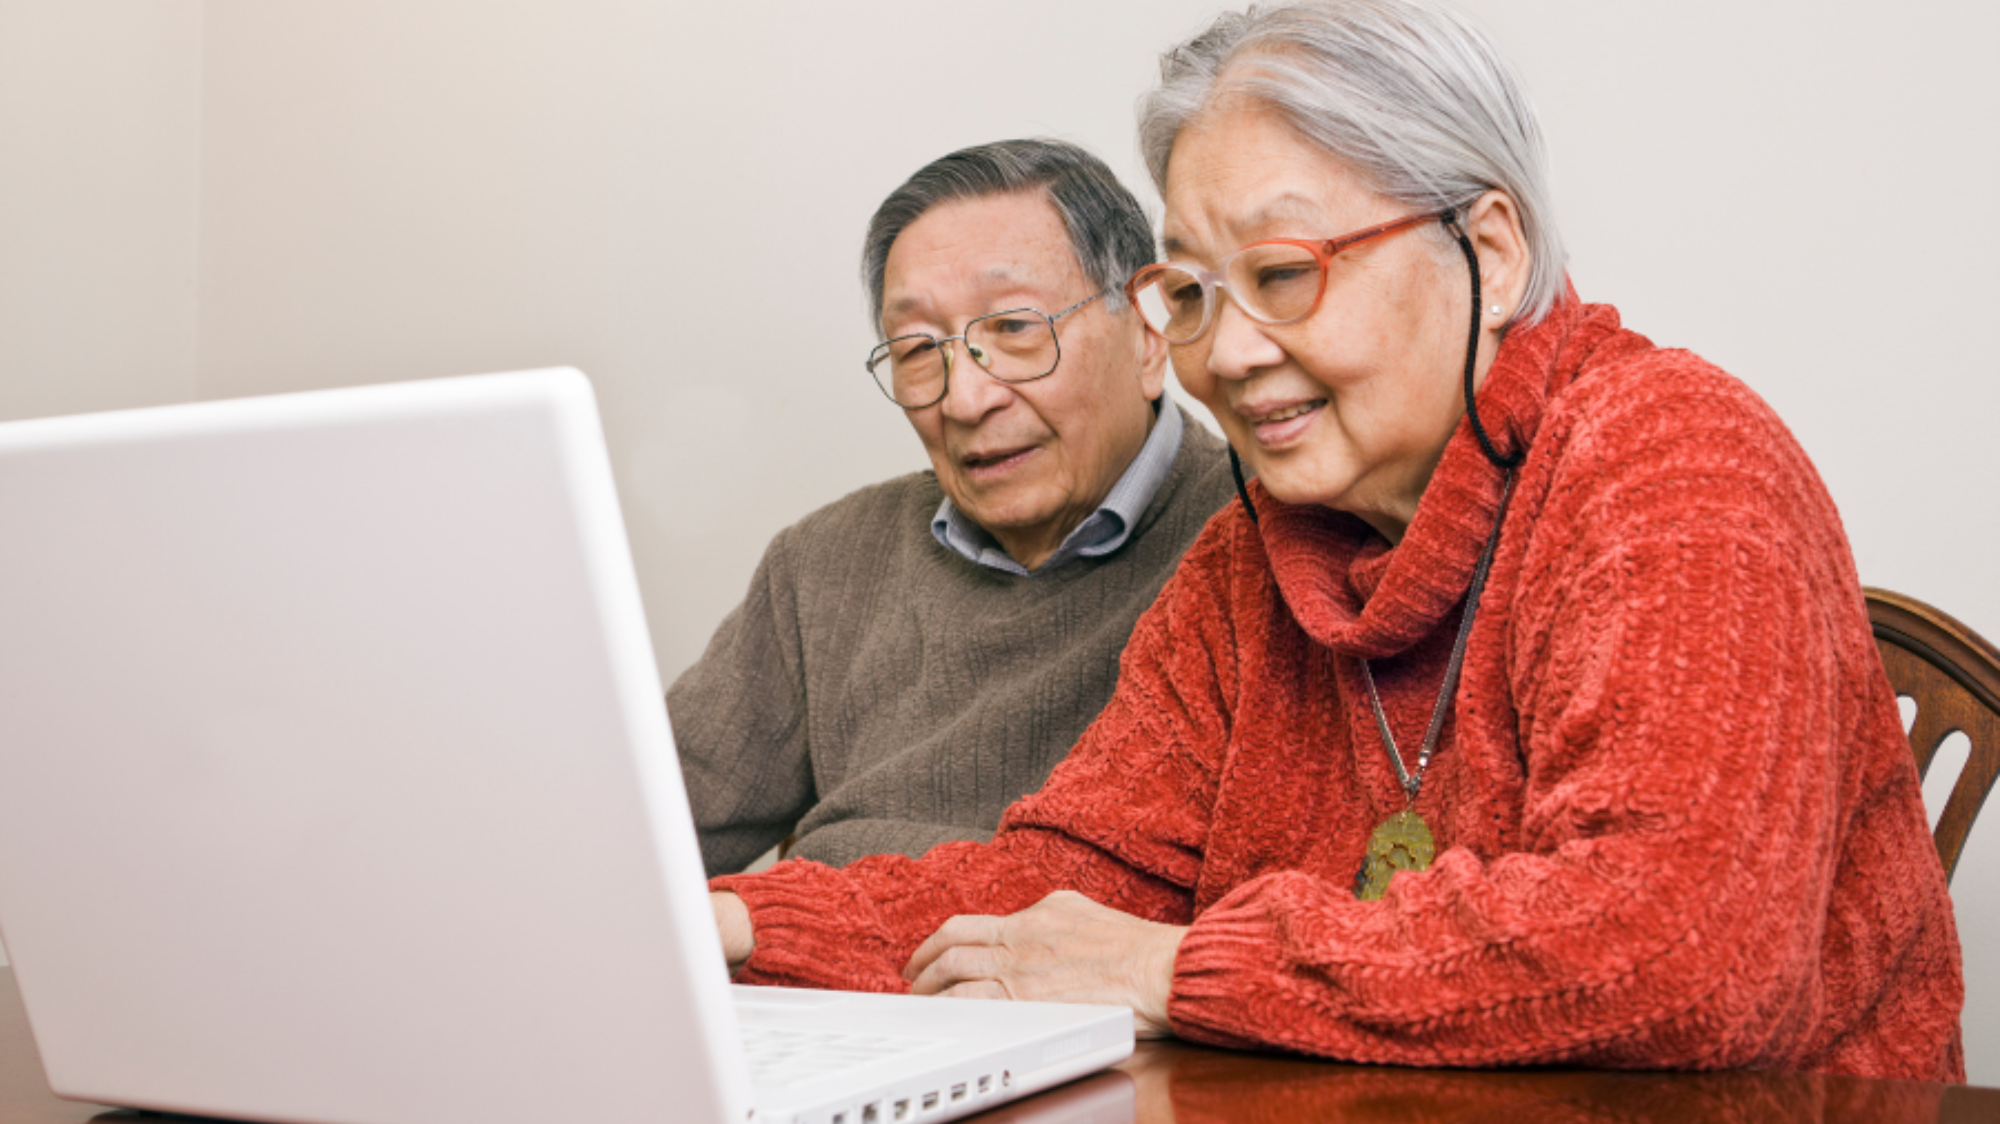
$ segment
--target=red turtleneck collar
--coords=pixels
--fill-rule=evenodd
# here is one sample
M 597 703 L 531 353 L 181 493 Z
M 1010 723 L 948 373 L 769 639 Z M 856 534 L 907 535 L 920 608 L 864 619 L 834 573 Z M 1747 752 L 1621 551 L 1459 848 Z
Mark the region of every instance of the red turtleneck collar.
M 1274 499 L 1255 480 L 1249 485 L 1263 544 L 1284 600 L 1306 632 L 1326 647 L 1362 658 L 1381 659 L 1402 652 L 1435 629 L 1463 598 L 1498 509 L 1504 473 L 1485 457 L 1467 419 L 1461 418 L 1423 495 L 1402 542 L 1394 547 L 1356 516 L 1315 505 L 1290 505 Z M 1617 313 L 1610 305 L 1582 305 L 1572 288 L 1541 322 L 1509 331 L 1476 397 L 1481 419 L 1499 450 L 1530 450 L 1549 402 L 1569 385 L 1601 344 L 1619 338 L 1647 347 L 1644 340 L 1622 331 Z

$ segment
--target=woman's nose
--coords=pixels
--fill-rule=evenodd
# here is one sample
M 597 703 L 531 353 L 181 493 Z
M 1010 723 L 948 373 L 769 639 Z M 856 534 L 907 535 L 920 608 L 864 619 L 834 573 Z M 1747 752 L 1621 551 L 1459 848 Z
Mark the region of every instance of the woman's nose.
M 1228 379 L 1246 378 L 1255 371 L 1281 361 L 1285 353 L 1259 324 L 1241 311 L 1233 300 L 1222 298 L 1219 293 L 1220 304 L 1214 311 L 1207 335 L 1207 369 L 1214 377 Z

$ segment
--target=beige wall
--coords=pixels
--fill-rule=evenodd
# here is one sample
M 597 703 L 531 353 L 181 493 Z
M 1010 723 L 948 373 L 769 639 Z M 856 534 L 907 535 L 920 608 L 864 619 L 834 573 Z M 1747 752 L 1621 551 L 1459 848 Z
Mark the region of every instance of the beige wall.
M 196 394 L 196 279 L 201 0 L 0 0 L 0 421 L 183 401 Z
M 669 677 L 688 664 L 743 589 L 766 540 L 783 525 L 855 487 L 926 463 L 900 415 L 870 385 L 860 361 L 873 342 L 855 275 L 861 229 L 877 200 L 918 165 L 949 149 L 1001 136 L 1053 132 L 1083 137 L 1138 175 L 1129 140 L 1131 102 L 1151 69 L 1153 45 L 1129 39 L 1129 7 L 1027 3 L 1011 21 L 976 18 L 979 10 L 777 3 L 752 32 L 734 6 L 605 2 L 496 5 L 479 0 L 281 5 L 209 0 L 205 74 L 201 393 L 218 396 L 565 362 L 592 375 L 604 406 L 661 667 Z M 1189 25 L 1206 4 L 1154 5 L 1169 28 Z
M 200 50 L 200 0 L 0 0 L 0 420 L 185 400 L 196 391 L 195 339 Z
M 464 0 L 0 0 L 0 417 L 566 363 L 592 374 L 602 401 L 663 673 L 683 668 L 742 591 L 765 540 L 782 525 L 860 484 L 923 464 L 916 442 L 859 369 L 870 339 L 853 263 L 863 223 L 878 198 L 923 161 L 961 144 L 1048 132 L 1093 145 L 1150 200 L 1131 142 L 1131 107 L 1162 48 L 1215 10 L 1192 0 L 712 4 L 592 0 L 502 4 Z M 2000 515 L 1990 435 L 2000 400 L 1988 329 L 2000 304 L 2000 240 L 1976 193 L 2000 178 L 1999 5 L 1946 0 L 1831 5 L 1804 0 L 1607 4 L 1597 0 L 1467 0 L 1520 65 L 1545 117 L 1576 284 L 1662 344 L 1692 348 L 1744 378 L 1771 401 L 1813 455 L 1843 511 L 1864 581 L 1916 593 L 2000 638 Z M 2000 964 L 1980 953 L 2000 946 L 2000 828 L 1975 833 L 1957 892 L 1975 1006 L 1967 1021 L 1975 1079 L 2000 1085 Z

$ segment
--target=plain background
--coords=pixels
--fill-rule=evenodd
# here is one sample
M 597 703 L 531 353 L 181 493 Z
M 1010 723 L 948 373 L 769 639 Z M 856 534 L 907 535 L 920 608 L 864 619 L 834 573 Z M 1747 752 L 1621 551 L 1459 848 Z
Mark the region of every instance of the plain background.
M 741 594 L 764 543 L 782 526 L 859 485 L 925 465 L 918 443 L 860 368 L 872 336 L 855 273 L 861 230 L 878 200 L 924 161 L 963 145 L 1019 135 L 1059 135 L 1098 150 L 1156 210 L 1132 141 L 1132 107 L 1163 48 L 1207 22 L 1212 0 L 694 4 L 624 0 L 0 0 L 0 420 L 565 363 L 590 373 L 600 396 L 663 675 L 677 675 Z M 1466 4 L 1518 65 L 1542 113 L 1575 284 L 1661 344 L 1693 349 L 1756 387 L 1800 436 L 1841 507 L 1863 581 L 1915 594 L 2000 638 L 2000 510 L 1992 433 L 2000 408 L 1991 330 L 2000 314 L 2000 242 L 1985 193 L 2000 177 L 2000 7 L 1981 0 L 1687 0 L 1669 5 L 1580 0 L 1472 0 Z M 1970 993 L 1965 1024 L 1974 1082 L 2000 1085 L 2000 832 L 1986 817 L 1955 883 Z

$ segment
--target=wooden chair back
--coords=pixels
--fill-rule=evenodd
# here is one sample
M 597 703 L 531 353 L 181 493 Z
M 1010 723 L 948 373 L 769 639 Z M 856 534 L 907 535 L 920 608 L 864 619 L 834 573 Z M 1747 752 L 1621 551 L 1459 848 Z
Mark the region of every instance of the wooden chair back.
M 1916 714 L 1908 735 L 1920 774 L 1927 773 L 1940 743 L 1953 732 L 1963 732 L 1971 742 L 1967 760 L 1933 833 L 1949 880 L 1975 820 L 2000 771 L 2000 650 L 1954 618 L 1914 598 L 1884 590 L 1864 589 L 1871 623 L 1888 677 L 1897 694 L 1915 700 Z

